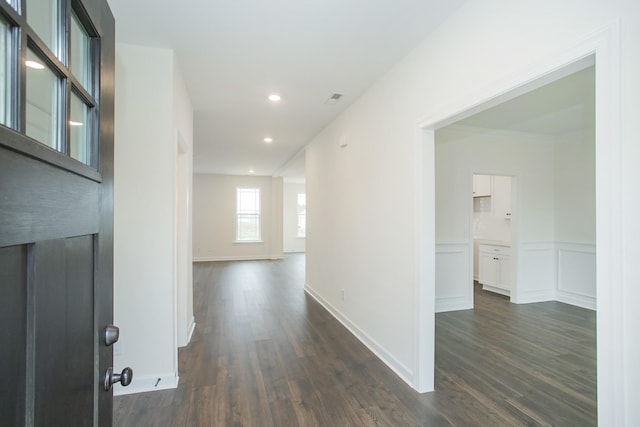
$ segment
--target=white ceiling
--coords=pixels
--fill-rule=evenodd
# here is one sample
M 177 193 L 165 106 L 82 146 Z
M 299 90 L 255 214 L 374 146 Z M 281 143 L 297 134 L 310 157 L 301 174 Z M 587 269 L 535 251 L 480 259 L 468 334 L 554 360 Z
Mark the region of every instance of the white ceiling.
M 194 107 L 194 168 L 196 172 L 231 174 L 246 174 L 252 168 L 256 175 L 272 175 L 377 79 L 409 52 L 466 0 L 235 0 L 186 0 L 179 2 L 164 0 L 108 0 L 115 17 L 118 42 L 174 49 Z M 345 94 L 337 105 L 328 105 L 324 102 L 334 93 Z M 270 92 L 281 93 L 282 101 L 275 105 L 266 100 Z M 268 145 L 262 142 L 264 136 L 271 136 L 275 141 Z
M 491 129 L 503 129 L 548 135 L 557 135 L 568 132 L 591 128 L 595 127 L 595 67 L 591 66 L 585 69 L 555 81 L 544 86 L 455 123 L 459 125 L 472 126 Z

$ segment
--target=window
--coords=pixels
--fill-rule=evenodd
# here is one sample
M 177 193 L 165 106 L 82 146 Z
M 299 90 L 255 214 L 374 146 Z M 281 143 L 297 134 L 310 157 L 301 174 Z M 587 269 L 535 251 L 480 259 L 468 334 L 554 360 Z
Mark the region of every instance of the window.
M 20 1 L 16 0 L 6 0 L 6 2 L 10 5 L 19 13 L 20 13 Z
M 239 242 L 255 242 L 261 240 L 260 227 L 260 188 L 237 188 L 237 231 L 236 240 Z
M 100 48 L 100 38 L 81 2 L 64 0 L 0 0 L 0 132 L 3 136 L 3 141 L 8 141 L 6 127 L 32 138 L 21 141 L 19 146 L 14 144 L 12 148 L 49 161 L 61 162 L 64 168 L 86 176 L 97 177 L 93 172 L 80 164 L 85 164 L 97 170 L 99 147 L 99 103 L 100 79 L 98 55 Z M 36 142 L 54 149 L 49 151 L 39 149 Z M 55 158 L 61 155 L 75 160 L 71 162 Z M 21 4 L 25 9 L 19 17 L 14 12 L 21 12 Z
M 92 62 L 90 58 L 91 54 L 91 40 L 76 14 L 72 13 L 70 38 L 71 42 L 70 44 L 71 52 L 70 70 L 79 82 L 90 94 L 92 90 L 91 84 L 92 72 Z
M 12 82 L 10 57 L 12 40 L 10 27 L 6 20 L 0 15 L 0 101 L 0 124 L 7 126 L 11 124 L 11 111 L 12 99 L 11 92 Z
M 72 90 L 70 101 L 70 117 L 69 121 L 70 129 L 69 135 L 70 139 L 69 155 L 74 158 L 86 164 L 91 164 L 92 155 L 91 151 L 90 118 L 90 109 Z
M 297 237 L 306 237 L 306 193 L 297 193 L 297 208 L 298 220 L 297 222 L 298 226 Z
M 47 46 L 53 54 L 62 60 L 62 53 L 61 44 L 64 32 L 62 31 L 61 18 L 60 13 L 63 5 L 56 0 L 29 0 L 26 5 L 27 21 L 32 28 Z
M 26 135 L 54 149 L 63 152 L 64 148 L 60 142 L 60 112 L 62 83 L 55 73 L 47 66 L 45 62 L 30 49 L 27 49 L 26 62 L 27 66 L 26 81 Z

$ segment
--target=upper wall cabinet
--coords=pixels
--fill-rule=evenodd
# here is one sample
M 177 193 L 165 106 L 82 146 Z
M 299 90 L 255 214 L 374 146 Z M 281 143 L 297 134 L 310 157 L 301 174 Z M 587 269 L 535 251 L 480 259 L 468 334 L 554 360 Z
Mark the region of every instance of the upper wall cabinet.
M 486 197 L 492 195 L 491 190 L 492 185 L 491 184 L 491 175 L 473 175 L 473 197 Z
M 479 210 L 487 213 L 491 216 L 498 218 L 510 219 L 512 215 L 511 210 L 511 176 L 485 175 L 473 175 L 473 198 L 490 197 L 489 199 L 481 199 L 477 200 L 481 206 L 487 202 L 486 206 L 489 210 Z M 476 211 L 476 205 L 474 202 L 474 211 Z
M 511 177 L 507 176 L 492 176 L 492 199 L 493 213 L 495 217 L 509 219 L 511 218 Z

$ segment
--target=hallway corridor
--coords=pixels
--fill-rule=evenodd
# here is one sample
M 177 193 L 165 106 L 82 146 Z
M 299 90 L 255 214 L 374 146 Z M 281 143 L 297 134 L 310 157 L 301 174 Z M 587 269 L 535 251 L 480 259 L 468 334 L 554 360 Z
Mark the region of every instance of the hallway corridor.
M 114 405 L 114 424 L 119 427 L 164 426 L 327 426 L 439 426 L 596 425 L 595 344 L 595 312 L 553 302 L 518 306 L 501 297 L 476 288 L 476 309 L 436 315 L 436 393 L 421 394 L 412 390 L 304 291 L 304 254 L 293 254 L 280 261 L 212 262 L 194 264 L 194 309 L 197 325 L 190 346 L 179 350 L 180 380 L 178 389 L 116 397 Z

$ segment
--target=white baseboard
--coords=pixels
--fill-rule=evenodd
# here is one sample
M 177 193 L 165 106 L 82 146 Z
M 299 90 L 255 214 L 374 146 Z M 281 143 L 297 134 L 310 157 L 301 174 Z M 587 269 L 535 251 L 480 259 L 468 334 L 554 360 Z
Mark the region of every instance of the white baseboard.
M 522 304 L 534 303 L 552 301 L 556 299 L 554 289 L 544 289 L 542 290 L 537 290 L 525 292 L 519 292 L 517 298 L 511 297 L 511 303 Z
M 192 316 L 189 328 L 189 331 L 187 341 L 187 345 L 189 344 L 192 338 L 195 328 L 196 325 L 194 317 Z
M 189 321 L 189 323 L 187 329 L 186 339 L 178 339 L 177 345 L 179 348 L 186 347 L 189 343 L 191 339 L 195 327 L 195 323 L 193 315 Z
M 134 371 L 133 379 L 130 385 L 126 387 L 124 387 L 119 384 L 115 384 L 113 395 L 117 396 L 163 390 L 177 388 L 179 381 L 179 377 L 177 374 L 157 375 L 137 378 Z
M 488 291 L 506 296 L 510 296 L 510 291 L 504 289 L 483 284 L 481 289 Z
M 411 370 L 401 363 L 385 349 L 363 331 L 348 318 L 316 292 L 307 284 L 304 285 L 305 292 L 313 298 L 320 304 L 349 331 L 404 381 L 410 386 L 414 388 L 414 374 Z
M 194 257 L 192 262 L 208 262 L 231 261 L 241 261 L 264 260 L 275 260 L 284 258 L 284 254 L 277 254 L 273 255 L 264 255 L 242 256 L 225 256 L 203 257 Z
M 458 297 L 454 297 L 436 298 L 435 303 L 435 312 L 439 313 L 464 310 L 473 309 L 473 301 L 470 302 L 466 296 L 460 296 Z
M 558 290 L 556 294 L 556 300 L 560 302 L 572 305 L 591 310 L 596 310 L 597 308 L 596 298 L 563 291 Z

